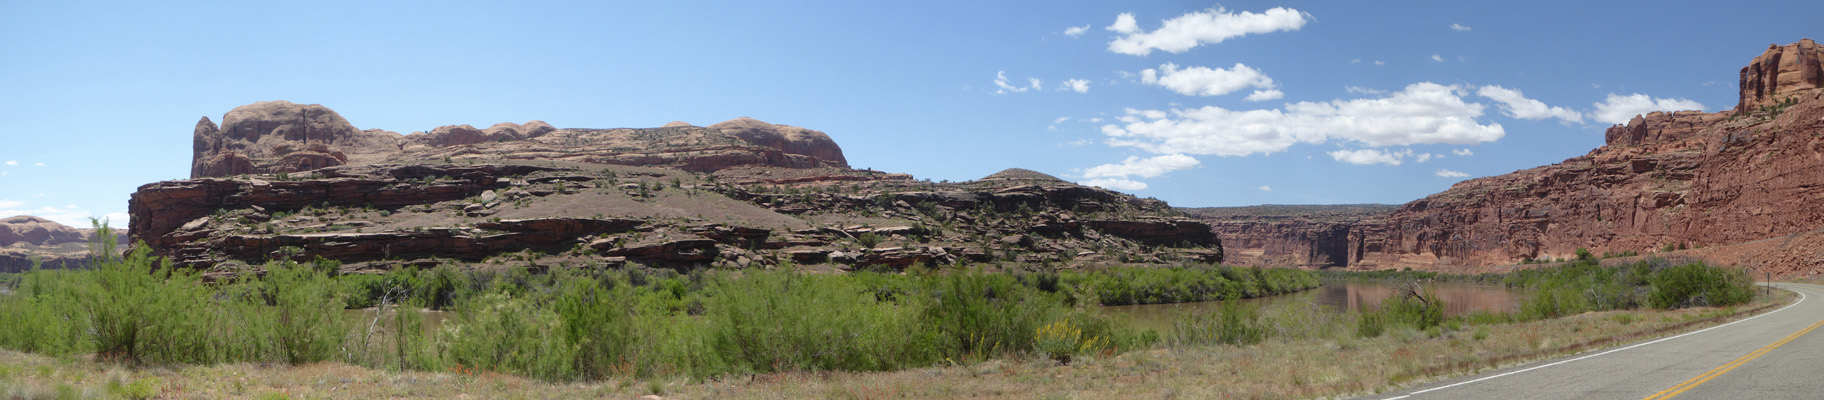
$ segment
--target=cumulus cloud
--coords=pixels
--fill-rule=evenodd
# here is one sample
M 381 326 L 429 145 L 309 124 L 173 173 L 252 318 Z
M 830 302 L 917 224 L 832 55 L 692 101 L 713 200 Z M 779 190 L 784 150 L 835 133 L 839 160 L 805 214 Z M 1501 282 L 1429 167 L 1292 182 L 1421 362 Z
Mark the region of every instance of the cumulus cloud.
M 46 164 L 39 162 L 41 163 L 34 163 L 33 166 L 38 167 L 45 167 L 46 165 Z
M 1450 24 L 1450 29 L 1461 32 L 1464 31 L 1471 31 L 1473 28 L 1456 23 Z
M 1258 190 L 1267 192 L 1271 192 L 1272 188 L 1267 185 L 1263 185 L 1259 187 L 1258 186 Z
M 1437 62 L 1442 62 L 1444 61 L 1442 57 L 1438 54 L 1433 54 L 1428 58 L 1432 61 Z
M 1510 116 L 1516 118 L 1533 120 L 1549 118 L 1557 118 L 1565 122 L 1574 123 L 1581 123 L 1584 119 L 1580 112 L 1561 107 L 1550 107 L 1538 100 L 1527 98 L 1518 90 L 1506 88 L 1494 85 L 1487 85 L 1480 88 L 1477 93 L 1479 96 L 1491 99 L 1500 103 L 1503 110 Z
M 1459 156 L 1471 156 L 1475 153 L 1469 149 L 1463 148 L 1465 149 L 1458 149 L 1452 150 L 1452 153 Z
M 1075 26 L 1069 27 L 1063 31 L 1064 35 L 1072 37 L 1077 37 L 1087 32 L 1090 27 L 1091 26 L 1087 24 L 1082 26 Z
M 1130 156 L 1121 163 L 1117 164 L 1106 164 L 1090 168 L 1083 173 L 1083 178 L 1126 178 L 1130 176 L 1137 176 L 1143 178 L 1153 178 L 1174 171 L 1192 168 L 1201 165 L 1199 161 L 1192 157 L 1182 154 L 1169 154 L 1142 159 L 1137 156 Z
M 1265 90 L 1256 90 L 1244 98 L 1245 101 L 1256 102 L 1280 99 L 1284 97 L 1284 93 L 1276 89 L 1267 89 Z
M 1067 79 L 1060 87 L 1061 90 L 1066 90 L 1081 93 L 1087 93 L 1089 90 L 1089 81 L 1082 79 Z
M 1385 64 L 1385 62 L 1380 60 L 1377 60 L 1373 61 L 1373 64 L 1377 66 L 1384 66 Z
M 10 166 L 15 166 L 19 163 L 15 160 L 8 160 L 10 161 L 5 161 L 4 164 Z
M 1226 94 L 1246 88 L 1272 89 L 1276 86 L 1273 80 L 1258 70 L 1239 63 L 1228 69 L 1203 67 L 1199 66 L 1182 68 L 1172 63 L 1165 63 L 1157 69 L 1145 69 L 1139 73 L 1142 83 L 1150 85 L 1161 86 L 1180 94 L 1192 96 L 1214 96 Z
M 1701 110 L 1705 108 L 1701 103 L 1683 98 L 1653 98 L 1643 94 L 1632 94 L 1623 96 L 1610 93 L 1603 102 L 1595 103 L 1595 111 L 1591 117 L 1597 121 L 1616 124 L 1626 123 L 1634 116 L 1659 111 Z
M 1132 147 L 1160 154 L 1180 154 L 1236 156 L 1283 151 L 1297 143 L 1317 144 L 1332 140 L 1358 143 L 1367 147 L 1399 146 L 1417 144 L 1472 144 L 1498 140 L 1506 134 L 1499 124 L 1478 122 L 1485 105 L 1463 101 L 1469 91 L 1460 86 L 1422 82 L 1409 85 L 1401 91 L 1377 98 L 1288 103 L 1282 109 L 1231 110 L 1213 106 L 1192 109 L 1150 110 L 1127 109 L 1116 124 L 1103 125 L 1101 129 L 1110 145 Z
M 1417 155 L 1414 160 L 1415 162 L 1422 163 L 1426 162 L 1435 157 L 1440 158 L 1443 156 L 1430 153 L 1423 153 Z
M 1204 44 L 1216 44 L 1229 39 L 1250 34 L 1261 34 L 1284 30 L 1298 30 L 1306 23 L 1308 14 L 1294 9 L 1279 7 L 1270 9 L 1261 13 L 1245 12 L 1233 13 L 1221 7 L 1189 13 L 1164 21 L 1161 27 L 1151 32 L 1142 31 L 1132 13 L 1125 13 L 1118 15 L 1115 22 L 1104 29 L 1121 34 L 1118 38 L 1110 42 L 1108 48 L 1113 53 L 1144 56 L 1155 50 L 1161 50 L 1171 53 L 1180 53 Z
M 1368 149 L 1361 149 L 1357 150 L 1341 150 L 1326 152 L 1335 160 L 1352 164 L 1362 165 L 1385 164 L 1396 166 L 1402 164 L 1404 158 L 1413 154 L 1410 149 L 1395 151 Z
M 1437 171 L 1436 170 L 1435 175 L 1439 177 L 1456 178 L 1461 178 L 1470 176 L 1467 173 L 1445 169 L 1441 169 Z
M 1091 179 L 1077 182 L 1082 185 L 1099 187 L 1116 190 L 1133 191 L 1143 190 L 1149 187 L 1147 183 L 1126 179 Z

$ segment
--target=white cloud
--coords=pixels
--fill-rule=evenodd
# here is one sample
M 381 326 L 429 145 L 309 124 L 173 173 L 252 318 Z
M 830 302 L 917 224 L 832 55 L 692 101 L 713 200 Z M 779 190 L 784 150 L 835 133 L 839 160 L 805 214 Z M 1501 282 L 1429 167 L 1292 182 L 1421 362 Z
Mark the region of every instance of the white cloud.
M 1089 90 L 1089 81 L 1082 79 L 1067 79 L 1059 89 L 1073 91 L 1079 93 L 1087 93 Z
M 1143 190 L 1149 187 L 1146 183 L 1125 179 L 1092 179 L 1078 182 L 1080 185 L 1093 186 L 1117 190 L 1134 191 Z
M 1420 163 L 1426 162 L 1435 157 L 1442 157 L 1436 154 L 1428 153 L 1417 154 L 1414 161 Z
M 1412 154 L 1411 150 L 1392 151 L 1368 149 L 1361 149 L 1357 150 L 1341 150 L 1326 152 L 1335 160 L 1352 164 L 1362 165 L 1385 164 L 1396 166 L 1401 165 L 1404 158 Z
M 0 199 L 0 208 L 10 208 L 17 207 L 21 206 L 25 204 L 24 202 L 16 201 L 8 199 Z
M 1483 114 L 1484 105 L 1463 101 L 1468 92 L 1464 87 L 1422 82 L 1410 85 L 1400 91 L 1378 98 L 1288 103 L 1282 109 L 1230 110 L 1213 106 L 1165 111 L 1128 109 L 1117 124 L 1102 125 L 1101 129 L 1112 146 L 1133 147 L 1160 154 L 1177 153 L 1199 155 L 1241 156 L 1282 151 L 1297 143 L 1317 144 L 1332 140 L 1360 143 L 1368 148 L 1419 144 L 1471 144 L 1494 141 L 1504 136 L 1504 129 L 1497 123 L 1482 124 L 1475 120 Z
M 1143 178 L 1152 178 L 1171 172 L 1191 168 L 1200 165 L 1199 161 L 1192 157 L 1182 154 L 1169 154 L 1142 159 L 1137 156 L 1130 156 L 1121 163 L 1117 164 L 1106 164 L 1090 168 L 1083 173 L 1083 178 L 1126 178 L 1130 176 L 1137 176 Z
M 1256 90 L 1244 98 L 1245 101 L 1254 102 L 1273 100 L 1284 98 L 1284 93 L 1276 89 L 1267 89 L 1265 90 Z
M 1116 21 L 1111 25 L 1103 29 L 1121 34 L 1133 34 L 1139 32 L 1139 28 L 1136 19 L 1132 13 L 1123 13 L 1118 15 Z
M 1376 95 L 1385 94 L 1384 90 L 1353 86 L 1346 85 L 1345 90 L 1350 93 L 1363 94 Z
M 1052 124 L 1057 124 L 1062 123 L 1068 121 L 1071 117 L 1067 116 L 1063 116 L 1065 117 L 1060 117 L 1056 118 Z
M 995 94 L 1015 93 L 1024 92 L 1030 90 L 1037 90 L 1042 88 L 1042 81 L 1037 78 L 1028 78 L 1029 86 L 1013 86 L 1003 71 L 997 71 L 997 76 L 993 83 L 998 87 Z
M 1384 61 L 1378 60 L 1376 60 L 1372 63 L 1377 66 L 1382 66 L 1386 65 Z
M 1502 108 L 1510 117 L 1533 120 L 1549 118 L 1557 118 L 1565 122 L 1580 123 L 1584 120 L 1580 112 L 1561 107 L 1550 107 L 1538 100 L 1526 98 L 1520 90 L 1510 89 L 1494 85 L 1487 85 L 1480 88 L 1477 93 L 1479 96 L 1491 99 L 1501 103 Z
M 1471 156 L 1475 153 L 1469 149 L 1463 148 L 1465 149 L 1458 149 L 1452 150 L 1452 153 L 1458 156 Z
M 1436 170 L 1435 175 L 1439 177 L 1458 178 L 1468 177 L 1469 175 L 1467 173 L 1445 169 L 1441 169 L 1437 171 Z
M 1114 53 L 1143 56 L 1156 49 L 1172 53 L 1180 53 L 1203 44 L 1216 44 L 1231 38 L 1252 34 L 1259 34 L 1285 30 L 1299 30 L 1306 22 L 1306 14 L 1297 10 L 1283 7 L 1272 8 L 1261 13 L 1246 12 L 1232 13 L 1221 7 L 1189 13 L 1164 21 L 1161 27 L 1151 32 L 1142 32 L 1132 13 L 1119 14 L 1113 25 L 1104 28 L 1122 35 L 1109 43 L 1108 49 Z
M 34 163 L 33 166 L 38 167 L 46 167 L 46 164 L 42 163 Z
M 1351 59 L 1349 62 L 1349 64 L 1358 64 L 1362 62 L 1362 60 L 1358 58 L 1359 59 Z
M 1091 26 L 1087 24 L 1082 26 L 1075 26 L 1069 27 L 1063 31 L 1064 35 L 1072 37 L 1077 37 L 1087 32 L 1090 27 Z
M 1013 86 L 1008 83 L 1008 79 L 1003 71 L 997 71 L 997 77 L 994 81 L 994 83 L 999 89 L 994 93 L 999 94 L 1012 92 L 1016 93 L 1026 91 L 1026 88 Z
M 1456 23 L 1450 24 L 1450 29 L 1457 31 L 1471 31 L 1473 28 Z
M 1442 62 L 1444 61 L 1440 55 L 1438 54 L 1434 54 L 1429 57 L 1430 61 L 1438 62 Z
M 4 163 L 4 164 L 10 166 L 15 166 L 19 163 L 15 160 L 10 160 L 5 162 Z
M 1272 89 L 1276 87 L 1272 79 L 1258 70 L 1239 63 L 1228 69 L 1202 67 L 1198 66 L 1180 69 L 1176 64 L 1166 63 L 1155 69 L 1144 69 L 1140 73 L 1142 83 L 1164 87 L 1177 93 L 1190 96 L 1214 96 L 1226 94 L 1249 87 L 1260 89 Z
M 1705 108 L 1701 103 L 1683 98 L 1652 98 L 1643 94 L 1633 94 L 1622 96 L 1611 93 L 1603 102 L 1595 103 L 1595 111 L 1591 117 L 1597 121 L 1616 124 L 1627 123 L 1633 116 L 1659 111 L 1701 110 Z
M 1259 187 L 1258 186 L 1258 190 L 1267 192 L 1271 192 L 1272 188 L 1267 185 L 1263 185 Z
M 1091 123 L 1099 123 L 1103 121 L 1103 119 L 1098 117 L 1094 117 L 1096 118 L 1089 118 L 1087 121 Z

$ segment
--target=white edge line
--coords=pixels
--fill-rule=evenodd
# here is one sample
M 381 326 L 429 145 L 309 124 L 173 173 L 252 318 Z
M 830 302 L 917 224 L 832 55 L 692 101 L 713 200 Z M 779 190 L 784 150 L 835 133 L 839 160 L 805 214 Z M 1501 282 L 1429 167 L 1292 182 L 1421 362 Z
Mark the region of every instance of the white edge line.
M 1626 350 L 1700 333 L 1773 314 L 1796 306 L 1806 300 L 1806 294 L 1793 291 L 1801 296 L 1799 300 L 1781 309 L 1728 323 L 1712 327 L 1638 344 L 1571 359 L 1481 378 L 1428 389 L 1415 391 L 1396 397 L 1387 398 L 1386 400 L 1393 400 L 1406 398 L 1414 395 L 1453 387 L 1507 376 L 1531 371 Z

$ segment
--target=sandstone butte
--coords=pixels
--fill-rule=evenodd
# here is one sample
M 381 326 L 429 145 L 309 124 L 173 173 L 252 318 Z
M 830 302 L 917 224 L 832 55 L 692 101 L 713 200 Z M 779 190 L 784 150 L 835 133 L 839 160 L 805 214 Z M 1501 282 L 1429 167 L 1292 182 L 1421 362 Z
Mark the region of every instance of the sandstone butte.
M 237 107 L 224 115 L 219 126 L 205 116 L 195 127 L 191 179 L 151 183 L 140 187 L 129 202 L 132 238 L 181 266 L 208 269 L 210 276 L 234 274 L 271 259 L 334 259 L 356 272 L 442 264 L 595 267 L 635 265 L 675 269 L 765 267 L 791 263 L 819 268 L 898 268 L 996 262 L 1066 266 L 1117 263 L 1220 263 L 1223 248 L 1208 224 L 1183 217 L 1163 202 L 1074 184 L 1034 171 L 1011 169 L 969 182 L 928 182 L 905 175 L 849 167 L 840 147 L 824 132 L 742 118 L 702 127 L 676 121 L 657 128 L 559 129 L 539 121 L 497 124 L 486 129 L 457 124 L 409 134 L 359 129 L 328 107 L 273 101 Z
M 1604 146 L 1561 163 L 1460 182 L 1445 191 L 1387 210 L 1357 207 L 1350 209 L 1191 209 L 1186 211 L 1214 225 L 1238 262 L 1255 265 L 1284 265 L 1365 270 L 1397 268 L 1467 272 L 1495 271 L 1523 261 L 1573 257 L 1577 248 L 1589 248 L 1594 254 L 1632 252 L 1648 255 L 1664 252 L 1669 245 L 1675 254 L 1698 257 L 1778 275 L 1813 275 L 1824 267 L 1824 145 L 1824 50 L 1807 38 L 1789 45 L 1772 45 L 1739 71 L 1739 104 L 1732 110 L 1714 113 L 1687 111 L 1649 113 L 1608 129 Z

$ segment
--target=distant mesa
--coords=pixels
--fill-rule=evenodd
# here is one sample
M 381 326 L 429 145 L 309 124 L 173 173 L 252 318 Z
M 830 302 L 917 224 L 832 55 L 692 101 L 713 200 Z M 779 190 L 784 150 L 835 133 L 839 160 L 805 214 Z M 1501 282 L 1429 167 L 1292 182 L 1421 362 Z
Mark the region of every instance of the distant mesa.
M 73 228 L 44 218 L 33 216 L 16 216 L 0 219 L 0 273 L 14 273 L 26 271 L 32 267 L 34 257 L 40 261 L 43 268 L 51 269 L 78 268 L 88 265 L 88 245 L 96 230 L 87 228 Z M 127 235 L 126 229 L 115 229 L 115 241 L 124 248 Z

